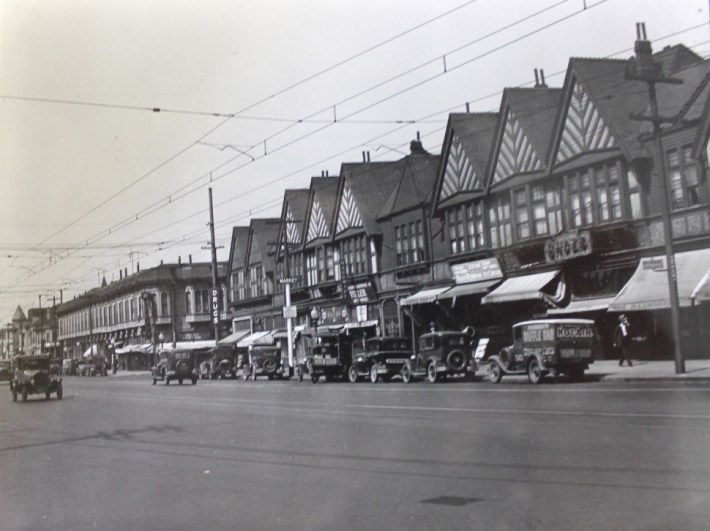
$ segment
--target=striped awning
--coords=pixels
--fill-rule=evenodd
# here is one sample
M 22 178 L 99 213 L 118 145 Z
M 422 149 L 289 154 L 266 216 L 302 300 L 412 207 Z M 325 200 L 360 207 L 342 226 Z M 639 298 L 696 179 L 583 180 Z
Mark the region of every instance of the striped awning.
M 547 310 L 547 315 L 562 315 L 601 311 L 606 311 L 616 296 L 607 297 L 582 299 L 573 299 L 565 308 L 552 308 Z
M 236 346 L 240 348 L 246 348 L 253 345 L 259 339 L 271 333 L 273 331 L 259 331 L 251 334 L 245 337 L 237 342 Z
M 224 338 L 219 340 L 219 345 L 224 346 L 236 345 L 236 343 L 251 333 L 250 330 L 240 330 L 231 334 Z
M 526 300 L 547 300 L 551 302 L 558 302 L 563 299 L 565 287 L 563 281 L 559 281 L 553 296 L 541 290 L 553 282 L 559 274 L 559 270 L 545 272 L 510 278 L 506 280 L 492 292 L 482 298 L 482 304 L 509 302 L 514 302 Z
M 500 282 L 501 279 L 496 279 L 494 280 L 489 280 L 457 285 L 449 289 L 438 296 L 437 300 L 452 298 L 469 295 L 480 295 L 488 292 L 489 288 Z
M 409 305 L 422 304 L 435 302 L 440 294 L 441 294 L 448 290 L 451 286 L 445 286 L 447 287 L 430 288 L 422 290 L 400 300 L 400 306 Z
M 661 255 L 642 259 L 633 275 L 609 307 L 609 311 L 617 312 L 670 309 L 670 299 L 668 281 L 668 273 L 665 256 Z M 705 299 L 707 276 L 710 269 L 710 249 L 699 249 L 675 254 L 679 303 L 680 307 L 689 307 L 695 303 Z

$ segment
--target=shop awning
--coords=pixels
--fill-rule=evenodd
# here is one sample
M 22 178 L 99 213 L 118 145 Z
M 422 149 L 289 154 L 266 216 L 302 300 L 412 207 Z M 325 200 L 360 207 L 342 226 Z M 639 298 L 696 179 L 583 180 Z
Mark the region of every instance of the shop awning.
M 306 329 L 306 325 L 300 325 L 292 327 L 292 337 L 294 341 L 298 338 L 299 334 L 300 334 Z M 288 336 L 288 331 L 285 329 L 278 329 L 273 336 L 274 339 L 286 339 Z
M 480 295 L 488 292 L 489 288 L 500 282 L 501 279 L 494 279 L 496 280 L 491 280 L 457 285 L 440 294 L 437 298 L 437 300 L 452 298 L 469 295 Z
M 245 348 L 253 345 L 258 339 L 263 337 L 272 332 L 270 331 L 259 331 L 251 334 L 245 337 L 237 342 L 236 346 L 240 348 Z
M 564 296 L 564 282 L 560 281 L 557 286 L 555 294 L 551 295 L 541 291 L 556 278 L 560 272 L 559 270 L 545 272 L 510 278 L 506 280 L 494 290 L 482 298 L 482 304 L 523 301 L 524 300 L 548 300 L 551 302 L 556 302 L 561 301 Z
M 195 341 L 177 341 L 174 347 L 172 342 L 165 342 L 157 344 L 158 350 L 165 350 L 163 351 L 182 349 L 193 349 L 191 350 L 213 348 L 215 347 L 215 340 L 197 340 Z
M 609 307 L 609 311 L 619 312 L 632 311 L 670 309 L 670 300 L 665 255 L 642 259 L 633 275 Z M 701 300 L 705 291 L 706 276 L 710 268 L 710 249 L 695 250 L 675 254 L 679 303 L 681 307 L 690 307 L 693 303 L 693 294 L 696 302 Z
M 547 315 L 563 315 L 599 311 L 606 311 L 616 296 L 582 299 L 573 299 L 565 308 L 552 308 L 547 310 Z
M 226 346 L 235 345 L 238 341 L 242 339 L 251 333 L 249 330 L 240 330 L 233 333 L 222 339 L 218 342 L 220 346 Z
M 255 339 L 253 343 L 255 345 L 272 345 L 276 342 L 274 337 L 277 331 L 278 330 L 270 330 L 264 335 Z
M 100 348 L 98 344 L 93 344 L 83 353 L 82 357 L 85 358 L 98 355 L 100 352 Z
M 447 287 L 430 288 L 422 290 L 400 300 L 400 306 L 409 305 L 422 304 L 435 302 L 440 294 L 441 294 L 448 290 L 451 286 L 445 286 Z
M 369 321 L 365 321 L 357 322 L 347 323 L 344 325 L 344 329 L 348 329 L 361 328 L 375 326 L 380 322 L 377 320 L 367 320 Z

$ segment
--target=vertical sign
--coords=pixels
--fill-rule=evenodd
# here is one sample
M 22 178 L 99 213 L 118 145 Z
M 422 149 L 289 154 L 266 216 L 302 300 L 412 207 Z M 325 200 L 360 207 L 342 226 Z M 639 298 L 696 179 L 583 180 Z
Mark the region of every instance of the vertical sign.
M 213 324 L 218 325 L 219 323 L 219 293 L 217 289 L 212 289 L 212 320 Z

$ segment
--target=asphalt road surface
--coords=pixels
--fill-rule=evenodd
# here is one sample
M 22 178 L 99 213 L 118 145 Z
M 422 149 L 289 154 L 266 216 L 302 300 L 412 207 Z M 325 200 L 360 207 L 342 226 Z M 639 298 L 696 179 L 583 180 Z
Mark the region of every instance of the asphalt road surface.
M 138 529 L 338 530 L 605 529 L 643 530 L 706 529 L 710 526 L 710 383 L 551 383 L 535 386 L 511 379 L 499 385 L 487 383 L 404 384 L 202 381 L 195 385 L 152 385 L 149 377 L 65 378 L 63 401 L 36 396 L 13 404 L 6 384 L 0 385 L 0 529 L 109 530 Z

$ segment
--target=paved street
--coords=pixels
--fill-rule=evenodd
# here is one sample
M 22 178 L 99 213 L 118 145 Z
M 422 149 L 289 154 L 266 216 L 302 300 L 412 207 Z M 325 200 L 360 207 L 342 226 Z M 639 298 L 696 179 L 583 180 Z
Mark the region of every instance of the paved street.
M 2 529 L 287 529 L 291 530 L 434 529 L 707 529 L 710 513 L 710 384 L 704 381 L 626 383 L 595 381 L 572 385 L 561 380 L 534 387 L 517 378 L 495 386 L 489 382 L 429 384 L 340 384 L 284 382 L 203 381 L 193 385 L 152 385 L 147 375 L 99 378 L 67 377 L 63 401 L 35 396 L 26 403 L 12 403 L 5 383 L 0 391 L 0 516 Z

